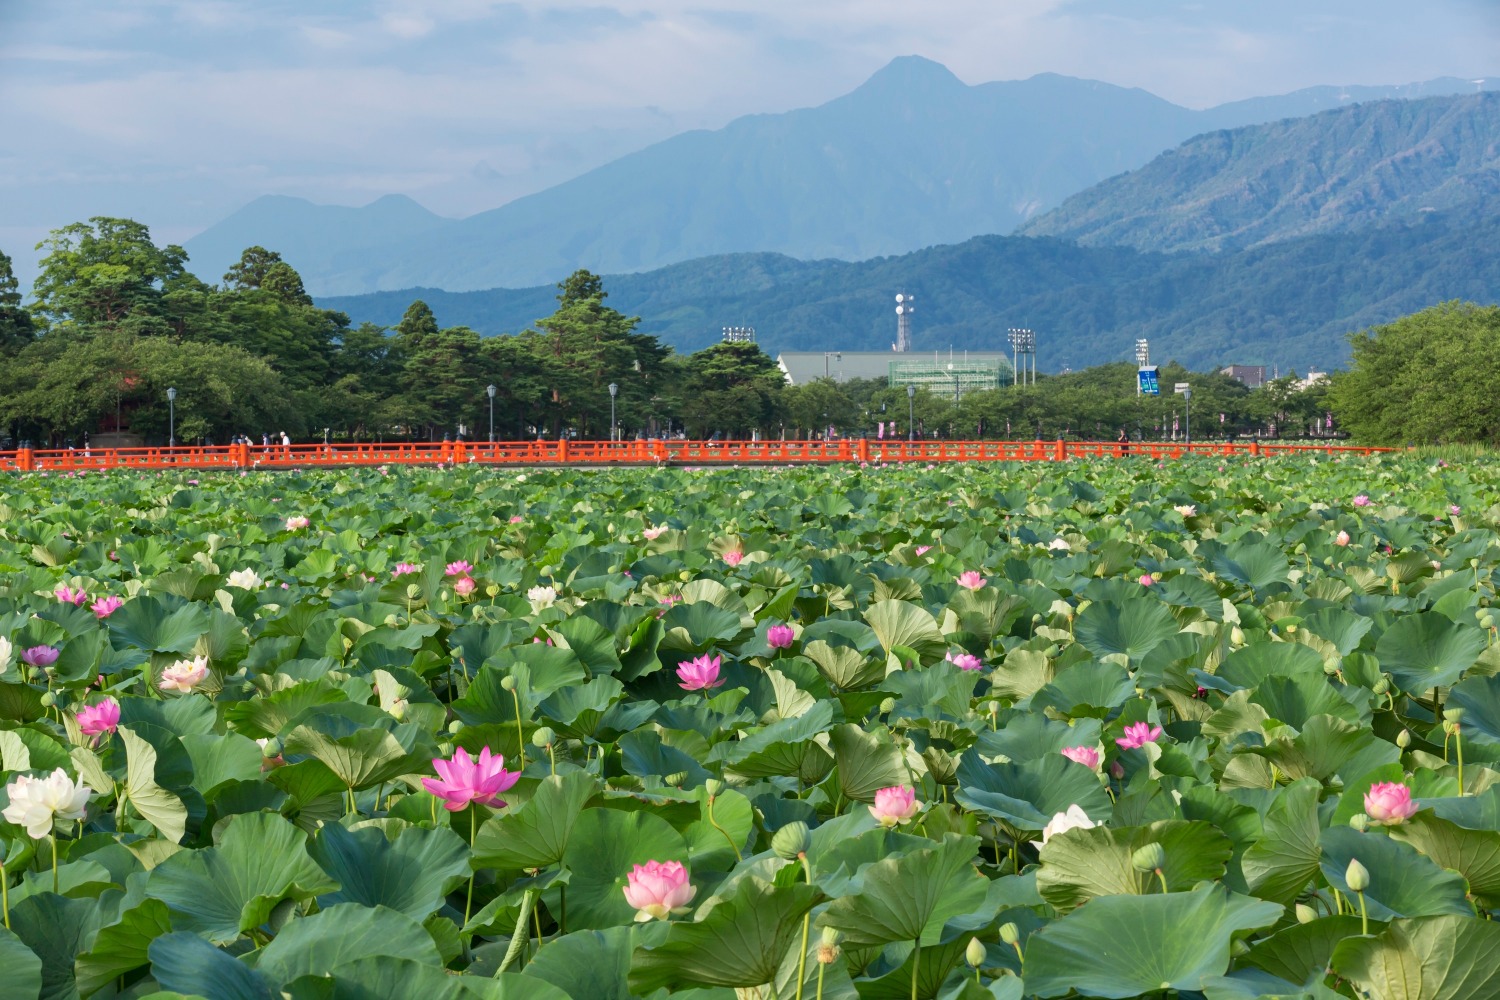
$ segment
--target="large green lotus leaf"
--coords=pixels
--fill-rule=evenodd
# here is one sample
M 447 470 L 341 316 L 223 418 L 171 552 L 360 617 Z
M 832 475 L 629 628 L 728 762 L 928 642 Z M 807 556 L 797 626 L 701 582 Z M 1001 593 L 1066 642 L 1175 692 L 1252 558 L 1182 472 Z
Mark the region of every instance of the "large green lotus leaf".
M 224 708 L 225 718 L 239 733 L 253 739 L 279 736 L 290 722 L 311 708 L 348 700 L 348 696 L 325 680 L 303 682 L 274 692 L 264 697 L 227 704 Z
M 658 732 L 650 729 L 641 729 L 621 737 L 618 743 L 622 765 L 627 773 L 639 777 L 667 777 L 680 774 L 686 776 L 680 781 L 670 782 L 685 788 L 699 785 L 713 776 L 694 757 L 685 751 L 666 743 Z
M 47 892 L 29 896 L 12 904 L 10 910 L 10 928 L 24 945 L 42 960 L 41 1000 L 69 1000 L 78 996 L 75 980 L 74 960 L 97 927 L 99 915 L 95 900 L 77 900 Z
M 281 994 L 265 976 L 195 934 L 184 932 L 164 934 L 150 943 L 149 952 L 153 976 L 163 988 L 192 996 L 201 996 L 209 1000 L 280 1000 Z
M 1334 950 L 1343 939 L 1362 934 L 1362 922 L 1357 916 L 1330 916 L 1290 926 L 1255 944 L 1237 964 L 1259 969 L 1287 982 L 1306 988 L 1322 983 Z
M 1206 979 L 1222 975 L 1229 967 L 1231 944 L 1236 935 L 1274 924 L 1283 912 L 1283 906 L 1235 894 L 1218 885 L 1206 884 L 1186 893 L 1105 896 L 1032 933 L 1026 945 L 1024 975 L 1026 991 L 1044 998 L 1066 996 L 1074 989 L 1082 996 L 1125 999 L 1167 990 L 1200 991 Z
M 379 828 L 369 827 L 351 831 L 337 823 L 325 823 L 307 850 L 329 876 L 340 884 L 338 891 L 320 897 L 319 904 L 324 907 L 351 901 L 368 907 L 385 906 L 420 921 L 424 920 L 440 907 L 448 890 L 470 872 L 468 846 L 449 828 L 407 827 L 391 842 Z
M 1092 603 L 1078 615 L 1074 627 L 1075 639 L 1098 658 L 1112 654 L 1124 654 L 1136 663 L 1161 642 L 1179 633 L 1180 626 L 1169 610 L 1159 602 L 1144 597 L 1111 602 Z
M 1458 624 L 1435 612 L 1423 612 L 1399 618 L 1383 633 L 1376 644 L 1375 653 L 1382 670 L 1392 675 L 1397 688 L 1418 695 L 1433 687 L 1454 685 L 1473 664 L 1486 647 L 1485 633 L 1475 626 Z
M 1373 624 L 1371 619 L 1340 608 L 1330 607 L 1321 609 L 1302 619 L 1301 628 L 1333 644 L 1341 656 L 1346 655 L 1356 649 Z
M 1148 844 L 1160 844 L 1167 859 L 1162 869 L 1169 891 L 1187 890 L 1201 881 L 1221 879 L 1234 848 L 1228 838 L 1204 821 L 1164 820 L 1143 827 L 1075 829 L 1052 837 L 1040 850 L 1041 867 L 1037 873 L 1037 888 L 1044 900 L 1063 913 L 1101 896 L 1161 891 L 1156 874 L 1137 871 L 1131 862 L 1135 852 Z
M 473 844 L 475 866 L 511 870 L 544 868 L 559 863 L 564 856 L 574 827 L 585 805 L 597 788 L 595 779 L 585 772 L 575 771 L 560 775 L 549 776 L 540 782 L 527 803 L 516 810 L 486 820 L 479 829 Z
M 629 975 L 632 953 L 638 946 L 659 944 L 666 936 L 669 925 L 659 922 L 611 927 L 601 930 L 576 931 L 553 939 L 529 961 L 523 971 L 523 976 L 557 987 L 573 998 L 587 997 L 591 1000 L 634 1000 L 635 995 L 629 987 Z
M 31 950 L 11 931 L 0 928 L 0 969 L 4 969 L 4 976 L 0 980 L 0 1000 L 38 1000 L 43 984 L 41 958 Z
M 259 954 L 256 969 L 275 983 L 284 984 L 305 975 L 317 975 L 339 966 L 384 956 L 408 959 L 438 967 L 443 963 L 432 938 L 419 922 L 406 915 L 382 906 L 366 907 L 352 902 L 331 907 L 311 916 L 291 920 Z
M 1327 715 L 1355 724 L 1363 722 L 1359 710 L 1352 704 L 1340 697 L 1320 671 L 1294 676 L 1271 676 L 1262 680 L 1251 695 L 1248 701 L 1263 708 L 1270 719 L 1300 730 L 1312 716 Z
M 287 995 L 294 1000 L 391 1000 L 395 998 L 420 998 L 424 1000 L 569 1000 L 566 994 L 545 984 L 528 982 L 513 973 L 494 978 L 471 975 L 454 976 L 441 967 L 404 958 L 382 955 L 340 965 L 329 971 L 302 977 L 287 985 Z
M 1353 782 L 1382 766 L 1399 762 L 1401 753 L 1395 745 L 1380 739 L 1366 728 L 1325 715 L 1317 715 L 1308 720 L 1301 733 L 1293 739 L 1278 739 L 1264 746 L 1246 746 L 1240 751 L 1263 757 L 1275 765 L 1291 780 L 1309 777 L 1322 781 L 1336 775 Z
M 1460 723 L 1462 737 L 1479 743 L 1493 745 L 1500 744 L 1500 676 L 1473 676 L 1453 685 L 1448 695 L 1446 707 L 1463 709 Z
M 213 791 L 223 784 L 233 781 L 255 781 L 260 778 L 263 759 L 260 747 L 252 740 L 237 733 L 222 734 L 192 734 L 178 738 L 193 764 L 193 787 L 206 798 L 212 798 Z
M 625 901 L 623 891 L 633 866 L 652 860 L 688 862 L 688 849 L 684 837 L 665 820 L 650 812 L 595 808 L 584 810 L 574 825 L 562 862 L 572 875 L 566 890 L 567 925 L 570 930 L 607 927 L 631 922 L 636 911 Z
M 1108 793 L 1092 771 L 1058 754 L 1020 763 L 985 764 L 972 749 L 963 755 L 957 773 L 959 787 L 954 797 L 965 807 L 1007 822 L 1020 830 L 1041 831 L 1054 816 L 1076 803 L 1095 821 L 1101 822 L 1111 817 L 1112 805 Z
M 609 674 L 619 670 L 622 665 L 616 647 L 616 636 L 607 628 L 588 617 L 576 616 L 555 625 L 553 629 L 591 673 L 596 675 Z
M 1321 828 L 1318 812 L 1320 786 L 1313 779 L 1302 779 L 1282 789 L 1266 814 L 1261 837 L 1247 849 L 1241 860 L 1242 871 L 1253 894 L 1265 899 L 1288 905 L 1296 899 L 1318 872 L 1322 853 L 1319 838 Z
M 1401 824 L 1389 828 L 1389 834 L 1394 838 L 1409 844 L 1443 868 L 1457 872 L 1465 878 L 1470 895 L 1486 909 L 1493 909 L 1500 905 L 1500 832 L 1493 830 L 1470 830 L 1426 811 L 1422 811 Z
M 967 986 L 974 987 L 977 993 L 950 990 L 943 993 L 942 987 L 952 971 L 962 960 L 971 938 L 967 935 L 958 935 L 952 940 L 924 947 L 919 951 L 907 947 L 904 961 L 893 968 L 888 967 L 895 958 L 887 958 L 879 963 L 878 968 L 882 973 L 875 978 L 859 980 L 853 991 L 858 1000 L 907 1000 L 911 995 L 914 965 L 916 969 L 916 995 L 924 1000 L 940 997 L 944 1000 L 957 1000 L 972 995 L 978 1000 L 996 1000 L 995 994 L 978 986 L 969 974 L 964 976 Z M 809 967 L 810 991 L 815 989 L 816 973 Z M 811 950 L 815 953 L 807 960 L 810 967 L 814 965 L 816 948 Z M 1007 977 L 1019 983 L 1019 978 Z
M 87 953 L 79 955 L 75 963 L 75 974 L 79 992 L 84 995 L 92 994 L 115 979 L 149 963 L 148 949 L 152 940 L 172 931 L 168 907 L 160 900 L 148 898 L 122 913 L 118 921 L 101 929 L 90 945 Z M 0 985 L 0 996 L 4 995 Z
M 405 775 L 426 771 L 430 766 L 429 756 L 421 753 L 409 753 L 392 733 L 381 729 L 361 729 L 346 736 L 334 737 L 307 725 L 301 725 L 292 730 L 285 740 L 284 754 L 291 755 L 305 754 L 315 759 L 330 771 L 344 787 L 359 790 L 372 787 Z
M 1346 826 L 1326 829 L 1319 836 L 1323 852 L 1321 870 L 1328 883 L 1353 898 L 1344 876 L 1351 860 L 1359 860 L 1369 873 L 1369 885 L 1364 894 L 1370 916 L 1379 919 L 1455 914 L 1474 915 L 1473 905 L 1466 898 L 1467 888 L 1461 876 L 1442 868 L 1411 846 L 1378 833 L 1365 832 Z
M 798 717 L 779 720 L 740 740 L 721 743 L 715 746 L 708 756 L 708 760 L 723 760 L 727 768 L 743 776 L 753 778 L 786 775 L 790 776 L 807 775 L 813 777 L 813 784 L 825 775 L 833 763 L 828 753 L 812 739 L 826 730 L 832 719 L 832 701 L 818 701 L 807 713 Z
M 125 644 L 149 651 L 182 654 L 190 652 L 200 637 L 210 626 L 210 612 L 207 606 L 197 603 L 184 603 L 170 612 L 165 604 L 153 596 L 139 596 L 125 604 L 106 619 L 107 627 L 115 638 Z
M 1307 646 L 1289 642 L 1256 642 L 1237 649 L 1227 656 L 1215 675 L 1238 688 L 1256 688 L 1271 676 L 1291 677 L 1310 676 L 1324 682 L 1323 659 L 1317 652 Z
M 671 607 L 661 621 L 666 631 L 659 648 L 700 653 L 717 644 L 733 643 L 742 630 L 741 615 L 719 607 L 705 600 L 689 604 L 677 604 Z
M 895 647 L 904 647 L 915 651 L 925 664 L 943 657 L 946 647 L 943 634 L 932 614 L 918 605 L 906 601 L 886 600 L 871 603 L 862 615 L 878 639 L 881 647 L 889 654 Z
M 1279 547 L 1265 542 L 1254 542 L 1243 540 L 1237 542 L 1226 551 L 1214 555 L 1211 560 L 1213 570 L 1221 577 L 1252 588 L 1258 591 L 1276 583 L 1285 583 L 1288 579 L 1289 568 L 1286 555 Z
M 960 720 L 968 716 L 979 675 L 977 671 L 964 671 L 950 664 L 942 663 L 923 669 L 904 670 L 895 672 L 886 677 L 882 686 L 898 697 L 897 713 L 903 717 L 932 719 L 945 718 Z
M 127 727 L 121 725 L 117 731 L 125 746 L 127 757 L 126 791 L 132 808 L 155 827 L 167 841 L 174 843 L 179 842 L 185 831 L 187 810 L 180 799 L 157 784 L 155 778 L 157 750 Z
M 637 948 L 631 962 L 629 981 L 632 989 L 643 995 L 664 988 L 675 992 L 684 987 L 754 987 L 770 982 L 802 931 L 803 916 L 821 899 L 820 891 L 804 883 L 780 887 L 754 877 L 740 879 L 732 895 L 722 898 L 699 920 L 672 922 L 665 941 L 658 946 Z
M 880 682 L 886 675 L 886 664 L 884 660 L 869 657 L 855 647 L 848 645 L 833 645 L 823 639 L 804 643 L 802 654 L 812 661 L 829 684 L 844 690 L 854 690 Z
M 1456 915 L 1394 920 L 1384 931 L 1372 937 L 1356 937 L 1345 940 L 1334 951 L 1332 963 L 1336 973 L 1357 985 L 1373 1000 L 1492 1000 L 1500 974 L 1500 924 Z
M 99 672 L 99 665 L 109 645 L 106 631 L 95 629 L 81 635 L 70 638 L 64 643 L 53 669 L 57 678 L 65 684 L 71 684 L 84 679 L 93 679 Z
M 981 732 L 976 744 L 977 751 L 987 757 L 1003 756 L 1014 762 L 1023 762 L 1059 753 L 1064 749 L 1078 746 L 1097 747 L 1101 737 L 1101 722 L 1096 719 L 1083 718 L 1071 724 L 1050 719 L 1038 711 L 1013 714 L 998 730 Z
M 1483 792 L 1454 798 L 1423 798 L 1420 802 L 1422 809 L 1430 808 L 1434 814 L 1465 829 L 1484 831 L 1500 830 L 1500 786 L 1493 785 Z
M 859 892 L 835 899 L 817 920 L 818 924 L 840 930 L 849 946 L 881 945 L 896 941 L 937 941 L 947 920 L 977 909 L 986 899 L 989 883 L 974 866 L 978 838 L 947 835 L 939 846 L 882 860 L 863 869 Z
M 1120 707 L 1135 694 L 1135 685 L 1127 671 L 1117 663 L 1090 660 L 1070 666 L 1059 672 L 1053 681 L 1032 696 L 1031 709 L 1038 713 L 1050 708 L 1067 717 L 1088 717 L 1105 718 L 1112 710 Z
M 537 710 L 539 715 L 569 736 L 591 735 L 593 730 L 610 706 L 620 699 L 624 690 L 623 684 L 615 678 L 607 675 L 596 677 L 584 684 L 568 686 L 554 692 L 540 702 Z
M 563 688 L 583 684 L 587 678 L 586 669 L 572 650 L 533 643 L 504 649 L 485 663 L 462 699 L 453 703 L 453 710 L 468 724 L 491 722 L 513 722 L 516 714 L 515 699 L 518 693 L 523 712 L 533 711 L 542 700 Z M 515 692 L 505 690 L 502 683 L 507 676 L 515 680 Z
M 911 778 L 902 761 L 901 753 L 892 740 L 888 731 L 880 726 L 870 733 L 853 723 L 833 727 L 830 733 L 841 793 L 845 798 L 863 802 L 873 802 L 875 793 L 884 788 L 909 785 Z
M 174 925 L 195 932 L 215 942 L 231 943 L 243 933 L 264 923 L 277 903 L 284 899 L 304 900 L 338 888 L 305 850 L 306 834 L 276 813 L 248 813 L 231 817 L 224 825 L 218 846 L 177 853 L 153 869 L 146 883 L 146 895 L 163 900 L 174 913 Z

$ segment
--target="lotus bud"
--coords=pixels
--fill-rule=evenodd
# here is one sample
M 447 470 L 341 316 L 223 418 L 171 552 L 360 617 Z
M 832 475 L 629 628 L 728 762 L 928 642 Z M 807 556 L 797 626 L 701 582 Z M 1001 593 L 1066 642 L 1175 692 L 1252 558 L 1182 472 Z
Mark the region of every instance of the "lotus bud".
M 465 724 L 462 720 L 456 719 L 449 723 L 447 729 L 448 733 L 455 735 L 462 731 L 465 727 Z
M 1457 724 L 1462 720 L 1465 711 L 1460 707 L 1446 708 L 1443 713 L 1444 720 L 1450 723 Z
M 704 787 L 707 794 L 710 798 L 714 798 L 721 794 L 724 790 L 725 786 L 724 782 L 715 778 L 710 778 L 705 780 Z
M 1350 817 L 1349 822 L 1349 826 L 1354 829 L 1361 832 L 1367 831 L 1370 822 L 1368 814 L 1358 813 Z
M 1317 913 L 1315 909 L 1309 905 L 1298 903 L 1295 908 L 1296 917 L 1299 923 L 1309 923 L 1317 919 Z
M 267 759 L 272 759 L 280 755 L 283 748 L 281 742 L 273 736 L 266 740 L 262 747 L 262 756 Z
M 1248 943 L 1241 939 L 1234 939 L 1231 943 L 1231 955 L 1237 958 L 1247 954 L 1250 950 Z
M 981 967 L 987 957 L 987 950 L 978 938 L 972 938 L 966 947 L 965 952 L 965 961 L 971 969 L 977 969 Z
M 895 698 L 884 698 L 879 706 L 879 714 L 883 715 L 887 715 L 895 710 L 897 703 Z
M 1339 664 L 1330 664 L 1324 663 L 1323 669 L 1326 676 L 1334 676 L 1338 674 L 1340 670 Z
M 492 584 L 487 586 L 485 591 L 486 595 L 492 599 L 498 596 L 502 589 L 497 585 Z
M 39 700 L 41 705 L 46 708 L 50 708 L 56 705 L 56 697 L 53 692 L 49 691 L 41 695 Z
M 772 852 L 784 860 L 793 861 L 808 851 L 811 845 L 810 832 L 805 822 L 794 821 L 778 829 L 771 839 Z
M 535 747 L 544 749 L 551 746 L 555 740 L 555 734 L 553 730 L 547 727 L 540 727 L 532 734 L 531 741 Z
M 1494 628 L 1495 622 L 1493 615 L 1486 613 L 1479 619 L 1479 623 L 1483 628 L 1488 629 Z
M 1135 851 L 1132 856 L 1132 864 L 1135 869 L 1144 872 L 1151 872 L 1163 869 L 1166 863 L 1166 857 L 1164 849 L 1160 843 L 1149 843 Z
M 505 676 L 500 682 L 503 690 L 508 691 L 514 691 L 516 688 L 516 679 L 512 676 Z
M 1403 729 L 1396 737 L 1396 744 L 1400 749 L 1404 750 L 1410 747 L 1412 741 L 1412 737 L 1409 730 Z
M 1390 687 L 1389 681 L 1386 677 L 1382 676 L 1375 681 L 1372 687 L 1372 691 L 1377 695 L 1384 695 L 1389 691 Z
M 1358 893 L 1365 891 L 1369 884 L 1369 871 L 1356 859 L 1352 859 L 1347 868 L 1345 875 L 1345 881 L 1351 891 Z
M 409 584 L 405 590 L 406 597 L 410 600 L 414 600 L 421 596 L 421 587 L 416 584 Z
M 1006 922 L 999 927 L 999 934 L 1001 941 L 1007 945 L 1014 946 L 1019 942 L 1019 930 L 1017 925 L 1013 922 Z

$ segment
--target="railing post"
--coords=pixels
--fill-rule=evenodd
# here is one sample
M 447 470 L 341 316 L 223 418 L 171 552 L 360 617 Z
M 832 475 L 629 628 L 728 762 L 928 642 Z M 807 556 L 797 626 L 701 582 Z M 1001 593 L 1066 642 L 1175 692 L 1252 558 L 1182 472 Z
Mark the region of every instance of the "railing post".
M 453 448 L 452 460 L 456 464 L 464 463 L 467 459 L 467 446 L 464 441 L 459 440 L 454 443 Z
M 1258 440 L 1251 440 L 1249 447 L 1249 452 L 1251 456 L 1259 456 L 1261 453 L 1260 444 Z
M 17 467 L 19 471 L 27 472 L 34 471 L 35 467 L 34 462 L 34 453 L 32 449 L 26 448 L 22 448 L 17 451 L 16 455 Z
M 559 439 L 557 454 L 559 463 L 567 464 L 569 456 L 569 443 L 567 438 L 564 437 Z
M 868 463 L 870 460 L 870 445 L 867 438 L 861 438 L 858 443 L 858 457 L 862 463 Z
M 1055 443 L 1055 448 L 1053 457 L 1055 461 L 1064 461 L 1067 457 L 1067 445 L 1064 439 L 1057 439 Z

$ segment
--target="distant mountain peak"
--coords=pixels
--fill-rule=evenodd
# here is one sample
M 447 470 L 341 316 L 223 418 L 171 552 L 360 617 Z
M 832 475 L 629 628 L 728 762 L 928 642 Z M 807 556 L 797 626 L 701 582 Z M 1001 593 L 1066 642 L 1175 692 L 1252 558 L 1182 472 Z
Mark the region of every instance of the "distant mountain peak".
M 853 93 L 892 92 L 909 93 L 917 89 L 928 93 L 967 89 L 967 85 L 942 64 L 918 55 L 909 55 L 895 58 L 874 74 Z

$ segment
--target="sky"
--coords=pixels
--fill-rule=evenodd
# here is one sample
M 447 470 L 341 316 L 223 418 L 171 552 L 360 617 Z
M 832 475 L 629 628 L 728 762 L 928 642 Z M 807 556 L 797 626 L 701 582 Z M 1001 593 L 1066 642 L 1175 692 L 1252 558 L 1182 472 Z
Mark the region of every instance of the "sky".
M 698 0 L 619 0 L 573 5 L 524 0 L 377 0 L 341 3 L 328 0 L 0 0 L 0 246 L 28 273 L 30 248 L 51 229 L 95 215 L 130 216 L 149 225 L 159 242 L 180 242 L 262 194 L 287 194 L 330 204 L 360 205 L 390 193 L 405 193 L 439 214 L 458 217 L 493 208 L 686 129 L 721 127 L 737 116 L 816 105 L 848 92 L 896 56 L 918 54 L 943 63 L 969 84 L 1054 72 L 1142 88 L 1190 108 L 1324 84 L 1399 84 L 1446 76 L 1500 75 L 1500 3 L 1495 0 Z

